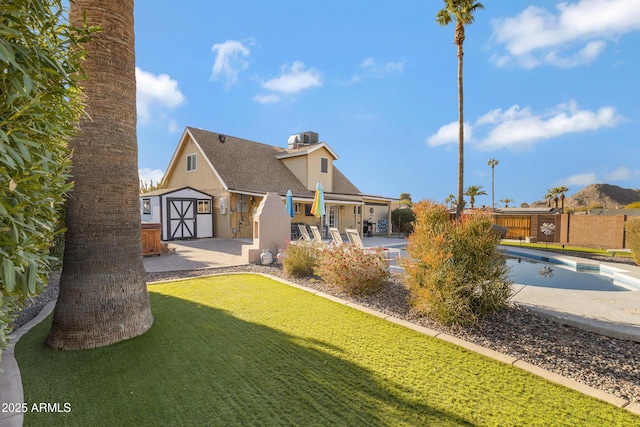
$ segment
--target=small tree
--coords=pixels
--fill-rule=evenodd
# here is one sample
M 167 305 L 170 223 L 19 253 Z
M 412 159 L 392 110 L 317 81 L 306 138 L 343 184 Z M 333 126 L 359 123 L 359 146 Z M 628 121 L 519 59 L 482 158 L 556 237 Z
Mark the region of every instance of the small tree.
M 640 219 L 633 219 L 626 221 L 625 226 L 626 238 L 628 246 L 631 249 L 633 258 L 636 264 L 640 266 Z
M 52 258 L 50 252 L 54 238 L 59 231 L 59 222 L 66 194 L 71 188 L 69 181 L 70 163 L 67 142 L 76 131 L 76 125 L 82 110 L 81 94 L 76 79 L 81 73 L 81 62 L 84 54 L 79 47 L 94 29 L 72 28 L 66 22 L 61 0 L 13 0 L 2 2 L 0 42 L 0 230 L 0 348 L 6 347 L 8 330 L 16 312 L 26 299 L 38 293 L 45 285 Z
M 167 186 L 163 180 L 154 183 L 153 179 L 148 182 L 141 179 L 140 180 L 140 193 L 143 194 L 153 191 L 163 189 Z
M 464 195 L 469 196 L 470 199 L 471 209 L 473 209 L 475 205 L 476 197 L 482 195 L 487 195 L 487 193 L 483 190 L 483 186 L 477 185 L 472 185 L 468 186 L 464 193 Z
M 412 210 L 406 207 L 402 207 L 392 211 L 391 216 L 393 226 L 397 228 L 400 232 L 407 234 L 411 233 L 413 228 L 413 221 L 415 220 L 415 216 Z
M 509 198 L 503 198 L 505 199 L 501 199 L 500 201 L 505 204 L 505 208 L 508 208 L 508 204 L 511 203 L 512 203 L 516 200 Z
M 400 194 L 399 199 L 400 199 L 400 203 L 407 205 L 408 207 L 412 207 L 413 204 L 410 193 L 406 193 L 404 192 Z
M 501 237 L 493 231 L 491 215 L 483 213 L 463 216 L 460 220 L 451 221 L 446 206 L 430 202 L 421 202 L 414 207 L 416 218 L 414 233 L 409 237 L 408 256 L 403 262 L 407 275 L 407 283 L 410 293 L 410 302 L 416 310 L 446 324 L 470 325 L 490 313 L 506 305 L 507 301 L 511 294 L 511 282 L 508 277 L 508 269 L 505 261 L 496 250 Z

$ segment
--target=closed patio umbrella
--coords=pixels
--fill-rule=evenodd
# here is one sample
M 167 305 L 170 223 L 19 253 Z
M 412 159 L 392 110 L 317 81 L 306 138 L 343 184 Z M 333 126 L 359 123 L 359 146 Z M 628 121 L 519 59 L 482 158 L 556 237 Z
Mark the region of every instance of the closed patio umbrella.
M 288 190 L 286 194 L 286 208 L 288 213 L 291 218 L 293 218 L 295 214 L 294 209 L 292 194 L 291 190 Z
M 311 213 L 315 216 L 320 218 L 320 228 L 321 232 L 323 231 L 322 222 L 322 218 L 325 214 L 324 191 L 322 185 L 319 180 L 316 186 L 316 190 L 311 210 Z

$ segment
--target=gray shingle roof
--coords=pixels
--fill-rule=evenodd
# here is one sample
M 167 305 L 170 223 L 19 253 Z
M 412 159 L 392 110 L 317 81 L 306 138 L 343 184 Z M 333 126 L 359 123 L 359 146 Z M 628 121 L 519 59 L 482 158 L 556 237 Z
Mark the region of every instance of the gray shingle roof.
M 282 161 L 278 160 L 275 156 L 286 151 L 283 147 L 278 147 L 225 135 L 224 143 L 220 142 L 220 134 L 195 128 L 189 127 L 187 129 L 201 148 L 221 178 L 230 190 L 262 193 L 273 192 L 284 194 L 290 189 L 294 195 L 305 196 L 313 194 L 295 176 Z M 355 195 L 361 192 L 334 166 L 334 174 L 333 193 L 350 194 Z

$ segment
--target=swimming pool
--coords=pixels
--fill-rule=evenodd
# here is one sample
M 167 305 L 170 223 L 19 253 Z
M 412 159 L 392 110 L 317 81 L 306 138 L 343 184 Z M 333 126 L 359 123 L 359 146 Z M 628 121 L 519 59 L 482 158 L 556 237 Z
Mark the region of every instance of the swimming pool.
M 561 264 L 549 261 L 537 260 L 509 255 L 505 255 L 506 263 L 510 270 L 510 276 L 514 283 L 534 286 L 578 290 L 609 291 L 629 291 L 629 289 L 616 284 L 613 278 L 601 275 L 599 270 L 577 270 Z

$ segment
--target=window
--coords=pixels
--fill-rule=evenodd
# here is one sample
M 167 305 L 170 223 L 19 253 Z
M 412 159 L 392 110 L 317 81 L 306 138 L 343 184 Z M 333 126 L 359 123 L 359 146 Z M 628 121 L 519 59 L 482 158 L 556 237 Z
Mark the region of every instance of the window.
M 149 198 L 145 198 L 144 200 L 143 198 L 143 214 L 151 214 L 150 201 L 150 199 Z
M 210 200 L 198 200 L 197 203 L 197 210 L 198 214 L 210 214 L 211 212 Z
M 187 171 L 194 171 L 196 170 L 197 162 L 197 155 L 198 154 L 195 153 L 187 155 Z
M 297 214 L 301 214 L 302 212 L 301 203 L 294 203 L 294 213 Z
M 321 158 L 321 173 L 328 173 L 328 159 L 326 158 Z

